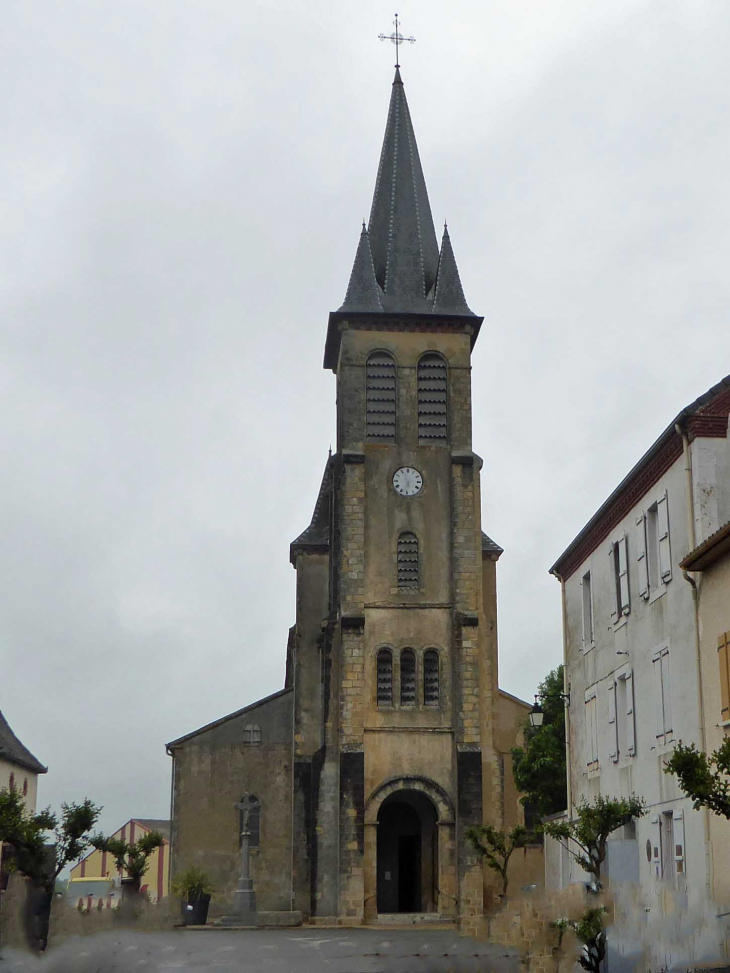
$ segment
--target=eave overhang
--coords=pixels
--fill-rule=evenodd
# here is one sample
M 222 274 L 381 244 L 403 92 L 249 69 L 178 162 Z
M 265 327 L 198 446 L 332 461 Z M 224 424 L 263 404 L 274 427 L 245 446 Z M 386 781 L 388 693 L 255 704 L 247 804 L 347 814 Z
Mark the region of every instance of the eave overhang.
M 694 572 L 702 571 L 713 565 L 717 560 L 730 553 L 730 521 L 709 537 L 682 560 L 679 565 L 681 569 Z
M 339 359 L 342 332 L 349 329 L 376 331 L 388 331 L 401 332 L 418 331 L 439 333 L 448 332 L 466 333 L 470 335 L 472 350 L 476 342 L 484 317 L 475 315 L 450 315 L 412 312 L 391 313 L 354 311 L 334 311 L 329 314 L 327 335 L 324 356 L 323 367 L 336 372 Z

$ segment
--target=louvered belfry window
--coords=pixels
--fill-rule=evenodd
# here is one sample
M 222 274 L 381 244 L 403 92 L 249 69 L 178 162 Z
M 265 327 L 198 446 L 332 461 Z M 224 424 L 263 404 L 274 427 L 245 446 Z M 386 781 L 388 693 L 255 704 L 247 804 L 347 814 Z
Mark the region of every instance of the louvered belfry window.
M 391 650 L 386 649 L 382 649 L 378 652 L 377 659 L 377 706 L 390 705 L 393 703 L 393 663 Z
M 400 661 L 400 697 L 401 705 L 415 705 L 416 701 L 416 662 L 415 653 L 410 649 L 405 649 L 401 652 Z
M 447 367 L 443 357 L 434 353 L 427 353 L 420 358 L 417 371 L 418 393 L 419 444 L 446 444 L 448 440 L 447 409 Z
M 392 356 L 385 352 L 375 352 L 368 357 L 366 365 L 366 438 L 368 442 L 396 443 L 396 364 Z
M 440 701 L 439 692 L 439 657 L 437 652 L 433 650 L 427 650 L 424 655 L 424 704 L 428 706 L 438 706 Z
M 399 590 L 417 590 L 419 586 L 419 562 L 418 539 L 412 532 L 404 532 L 399 535 L 397 545 L 397 577 Z

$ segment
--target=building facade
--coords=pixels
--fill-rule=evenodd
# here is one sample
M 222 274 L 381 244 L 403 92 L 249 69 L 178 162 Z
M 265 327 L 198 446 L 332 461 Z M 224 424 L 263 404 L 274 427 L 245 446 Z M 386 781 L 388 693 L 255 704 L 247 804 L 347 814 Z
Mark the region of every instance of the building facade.
M 702 681 L 703 726 L 705 748 L 709 753 L 718 750 L 730 733 L 730 523 L 726 523 L 707 538 L 680 563 L 680 568 L 690 573 L 695 583 L 696 603 L 699 626 L 699 641 Z M 730 860 L 730 820 L 704 810 L 707 820 L 712 897 L 720 913 L 730 913 L 730 870 L 725 866 Z
M 360 923 L 382 914 L 482 915 L 490 882 L 465 838 L 466 828 L 485 822 L 508 827 L 522 818 L 511 774 L 509 749 L 517 743 L 529 705 L 499 690 L 497 663 L 496 566 L 502 551 L 481 529 L 480 459 L 472 449 L 471 353 L 483 320 L 467 306 L 448 231 L 438 245 L 403 82 L 396 71 L 368 228 L 363 225 L 344 304 L 329 317 L 323 365 L 337 376 L 337 451 L 327 459 L 310 526 L 291 544 L 290 556 L 297 573 L 296 622 L 290 633 L 285 690 L 167 745 L 173 759 L 173 871 L 201 861 L 216 862 L 214 911 L 225 911 L 239 867 L 236 803 L 243 792 L 254 793 L 262 803 L 253 866 L 260 910 L 298 910 L 315 919 Z
M 169 852 L 170 824 L 169 820 L 149 819 L 130 819 L 110 837 L 133 844 L 143 835 L 155 830 L 163 835 L 164 844 L 153 850 L 149 857 L 147 870 L 142 878 L 141 891 L 146 894 L 152 903 L 167 897 L 169 890 L 169 868 L 170 856 Z M 70 873 L 70 879 L 95 878 L 109 878 L 113 883 L 119 893 L 122 879 L 128 876 L 116 867 L 113 856 L 106 852 L 94 849 L 73 866 Z
M 27 749 L 13 732 L 1 711 L 0 713 L 0 789 L 18 793 L 23 796 L 25 806 L 29 814 L 36 813 L 38 776 L 47 773 L 47 768 Z M 6 888 L 7 876 L 3 866 L 3 843 L 0 841 L 0 888 Z
M 679 739 L 705 749 L 707 741 L 704 701 L 717 679 L 717 658 L 712 674 L 699 664 L 700 628 L 697 611 L 697 583 L 682 560 L 730 518 L 730 451 L 728 447 L 728 415 L 730 411 L 730 376 L 686 408 L 670 424 L 550 569 L 562 584 L 565 679 L 570 701 L 566 710 L 570 809 L 598 795 L 644 797 L 649 813 L 621 833 L 612 835 L 606 870 L 614 888 L 639 887 L 647 918 L 643 929 L 627 936 L 621 948 L 628 954 L 648 935 L 664 951 L 656 956 L 666 963 L 697 959 L 709 940 L 719 949 L 725 926 L 713 904 L 713 861 L 710 852 L 707 814 L 695 810 L 679 789 L 675 778 L 664 773 L 664 764 Z M 684 927 L 664 928 L 659 938 L 649 932 L 655 923 L 663 923 L 670 903 L 697 918 L 703 946 Z M 585 878 L 564 855 L 561 862 L 552 861 L 549 872 L 554 885 Z

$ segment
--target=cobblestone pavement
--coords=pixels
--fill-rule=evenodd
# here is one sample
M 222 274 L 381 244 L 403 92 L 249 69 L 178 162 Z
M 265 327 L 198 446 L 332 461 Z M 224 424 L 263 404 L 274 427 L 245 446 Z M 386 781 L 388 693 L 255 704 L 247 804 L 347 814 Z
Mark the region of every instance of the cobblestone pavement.
M 479 943 L 448 930 L 356 929 L 292 928 L 272 931 L 174 931 L 163 933 L 112 932 L 68 939 L 39 958 L 11 950 L 0 952 L 0 973 L 201 973 L 206 970 L 220 973 L 378 973 L 518 973 L 519 964 L 516 954 L 508 948 Z

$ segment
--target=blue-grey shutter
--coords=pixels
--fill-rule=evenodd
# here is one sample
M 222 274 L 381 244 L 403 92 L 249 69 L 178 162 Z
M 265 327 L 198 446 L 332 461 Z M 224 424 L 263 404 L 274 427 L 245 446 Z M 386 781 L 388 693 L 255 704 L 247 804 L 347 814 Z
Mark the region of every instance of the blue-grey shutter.
M 646 515 L 642 512 L 636 519 L 637 530 L 636 535 L 637 545 L 636 549 L 637 553 L 638 588 L 640 597 L 648 600 L 649 594 L 649 583 L 647 553 L 646 536 Z
M 666 489 L 663 495 L 657 502 L 657 526 L 659 557 L 659 564 L 661 580 L 665 582 L 671 580 L 672 575 L 671 554 L 669 530 L 668 505 L 668 497 Z

